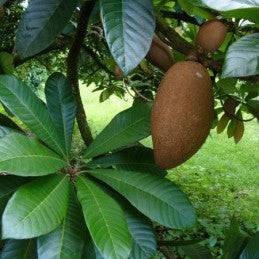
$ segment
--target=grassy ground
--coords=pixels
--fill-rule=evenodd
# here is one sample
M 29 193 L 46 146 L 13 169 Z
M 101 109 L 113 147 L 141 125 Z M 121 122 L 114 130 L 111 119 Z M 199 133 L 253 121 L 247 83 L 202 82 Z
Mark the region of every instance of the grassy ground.
M 199 226 L 193 231 L 204 230 L 210 237 L 210 245 L 213 246 L 224 238 L 224 230 L 229 224 L 230 219 L 234 216 L 244 223 L 246 227 L 256 226 L 257 222 L 259 227 L 259 129 L 259 125 L 256 121 L 247 124 L 244 137 L 238 145 L 234 144 L 233 139 L 228 139 L 226 134 L 217 135 L 213 129 L 211 135 L 198 153 L 183 165 L 169 172 L 169 178 L 181 186 L 183 190 L 187 193 L 197 210 L 199 221 Z M 99 93 L 91 93 L 92 88 L 82 86 L 82 94 L 89 121 L 95 135 L 102 130 L 115 114 L 131 105 L 131 99 L 121 100 L 115 97 L 113 97 L 105 102 L 100 104 L 98 100 Z M 146 139 L 144 143 L 150 146 L 152 140 Z

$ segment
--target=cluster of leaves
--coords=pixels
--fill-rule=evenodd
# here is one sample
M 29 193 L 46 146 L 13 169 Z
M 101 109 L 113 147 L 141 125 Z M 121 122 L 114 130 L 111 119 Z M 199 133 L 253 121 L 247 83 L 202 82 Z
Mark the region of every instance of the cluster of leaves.
M 152 221 L 171 229 L 184 229 L 192 226 L 196 223 L 195 211 L 185 194 L 175 185 L 165 177 L 166 173 L 155 165 L 152 150 L 137 143 L 150 135 L 150 103 L 135 102 L 133 106 L 117 115 L 79 156 L 71 153 L 71 144 L 77 108 L 69 83 L 62 73 L 54 73 L 47 80 L 45 90 L 46 104 L 37 97 L 31 88 L 12 75 L 0 75 L 0 100 L 5 107 L 22 122 L 32 134 L 27 135 L 6 116 L 1 117 L 0 136 L 0 171 L 2 172 L 0 184 L 0 205 L 2 216 L 2 239 L 6 240 L 1 258 L 30 257 L 53 258 L 151 258 L 156 254 L 157 246 Z M 238 28 L 240 18 L 253 21 L 255 26 L 259 23 L 257 13 L 259 7 L 249 1 L 233 1 L 233 5 L 227 6 L 223 2 L 179 0 L 177 6 L 169 1 L 154 1 L 155 9 L 151 0 L 124 1 L 120 0 L 100 0 L 93 11 L 96 16 L 100 16 L 105 38 L 94 40 L 88 34 L 85 51 L 81 56 L 81 64 L 90 63 L 86 68 L 85 82 L 97 82 L 97 90 L 102 90 L 101 102 L 114 93 L 122 97 L 128 86 L 138 94 L 143 93 L 152 99 L 162 75 L 160 71 L 152 70 L 147 73 L 146 64 L 142 62 L 148 52 L 155 30 L 155 13 L 167 10 L 173 13 L 187 13 L 197 20 L 212 17 L 214 12 L 219 13 L 225 17 L 235 18 Z M 224 111 L 228 119 L 223 124 L 221 119 L 218 124 L 219 132 L 226 127 L 231 118 L 228 129 L 229 135 L 239 141 L 243 126 L 238 122 L 243 122 L 242 113 L 247 112 L 258 118 L 258 91 L 246 83 L 241 85 L 235 78 L 254 76 L 259 73 L 258 59 L 259 33 L 245 35 L 231 34 L 223 49 L 214 55 L 215 60 L 220 62 L 225 57 L 222 75 L 210 71 L 215 79 L 215 97 L 224 103 L 229 97 L 239 102 L 232 115 L 219 106 L 217 113 Z M 77 9 L 77 1 L 55 0 L 31 0 L 19 23 L 15 39 L 15 48 L 20 60 L 32 58 L 52 48 L 55 42 L 60 48 L 60 39 L 67 41 L 75 31 L 67 27 Z M 1 74 L 13 74 L 13 57 L 3 51 L 0 55 Z M 258 233 L 241 253 L 240 258 L 256 258 Z M 109 54 L 108 50 L 127 78 L 118 84 L 106 72 L 113 69 L 115 64 Z M 93 78 L 89 72 L 90 65 L 94 71 L 98 68 L 106 69 Z M 196 246 L 182 248 L 184 254 L 192 255 Z M 175 23 L 167 20 L 166 25 L 172 30 Z M 185 23 L 179 23 L 182 29 L 191 27 Z M 231 89 L 236 88 L 231 93 L 227 92 L 229 81 Z M 60 57 L 61 65 L 65 58 L 64 51 Z M 194 34 L 189 33 L 188 37 L 193 41 Z M 236 36 L 242 37 L 232 44 Z M 105 88 L 100 84 L 107 81 Z

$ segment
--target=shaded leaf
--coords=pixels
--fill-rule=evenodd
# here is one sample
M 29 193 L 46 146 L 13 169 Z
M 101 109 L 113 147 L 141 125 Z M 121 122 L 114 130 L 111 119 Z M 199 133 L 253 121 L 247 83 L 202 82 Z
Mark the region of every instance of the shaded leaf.
M 22 129 L 11 119 L 7 116 L 1 113 L 0 114 L 0 126 L 5 126 L 5 127 L 14 129 L 20 131 L 22 131 Z
M 49 233 L 61 224 L 67 212 L 69 191 L 69 180 L 67 176 L 59 174 L 60 175 L 55 175 L 44 177 L 24 185 L 18 189 L 9 201 L 5 209 L 2 219 L 2 232 L 3 238 L 23 239 L 35 237 Z
M 47 79 L 45 90 L 47 105 L 50 115 L 57 129 L 59 134 L 62 138 L 65 144 L 66 148 L 67 154 L 69 154 L 71 147 L 72 135 L 73 129 L 76 113 L 76 104 L 69 83 L 64 75 L 60 73 L 54 73 Z
M 4 248 L 1 255 L 1 259 L 37 259 L 37 255 L 36 244 L 35 240 L 31 239 L 27 240 L 8 240 L 5 244 Z
M 168 180 L 152 174 L 129 171 L 105 169 L 97 169 L 88 173 L 109 185 L 114 189 L 125 197 L 134 206 L 145 215 L 151 219 L 165 226 L 178 229 L 189 227 L 195 223 L 196 219 L 194 209 L 185 195 L 178 187 Z
M 223 114 L 223 115 L 219 121 L 218 120 L 217 127 L 217 133 L 219 134 L 223 132 L 226 128 L 230 119 L 226 114 Z
M 239 258 L 240 259 L 258 259 L 259 257 L 259 232 L 256 232 L 256 233 L 251 239 L 243 251 Z
M 233 119 L 232 119 L 229 124 L 228 127 L 227 132 L 228 138 L 229 138 L 233 137 L 236 130 L 237 120 Z
M 125 211 L 126 213 L 126 217 L 130 233 L 131 233 L 133 240 L 134 241 L 132 251 L 131 249 L 130 259 L 136 259 L 134 258 L 142 259 L 153 258 L 153 256 L 155 256 L 157 248 L 156 242 L 156 238 L 152 228 L 152 224 L 149 220 L 132 208 L 131 210 L 130 208 Z
M 244 134 L 244 122 L 240 121 L 237 121 L 236 126 L 235 132 L 234 133 L 234 137 L 235 143 L 238 143 L 242 138 Z
M 18 118 L 43 141 L 60 154 L 65 155 L 64 151 L 65 149 L 64 145 L 53 122 L 52 121 L 45 105 L 35 94 L 30 88 L 22 82 L 18 80 L 13 76 L 0 76 L 0 99 L 14 115 Z
M 153 150 L 149 148 L 142 146 L 135 146 L 123 150 L 118 152 L 113 153 L 93 160 L 87 164 L 88 167 L 93 169 L 100 168 L 108 168 L 112 166 L 117 169 L 121 169 L 125 170 L 132 171 L 148 172 L 157 174 L 163 176 L 165 176 L 167 172 L 161 169 L 157 166 L 155 164 Z
M 75 196 L 74 191 L 71 187 L 71 189 L 69 204 L 68 210 L 63 222 L 62 225 L 52 232 L 46 235 L 42 236 L 38 238 L 38 259 L 49 259 L 64 258 L 79 259 L 83 251 L 84 243 L 84 221 L 81 210 Z
M 87 149 L 84 155 L 84 158 L 91 158 L 105 153 L 128 145 L 136 142 L 149 136 L 150 134 L 150 114 L 151 110 L 148 104 L 141 103 L 126 110 L 116 115 L 109 124 L 105 128 L 96 138 L 92 143 Z
M 124 259 L 129 256 L 132 245 L 132 240 L 128 228 L 125 216 L 121 208 L 115 200 L 113 199 L 96 184 L 87 178 L 82 176 L 77 178 L 76 187 L 77 185 L 78 198 L 81 203 L 86 223 L 94 242 L 105 258 L 115 259 L 118 258 Z
M 250 35 L 242 37 L 231 45 L 228 50 L 226 56 L 223 71 L 222 77 L 240 77 L 251 76 L 259 74 L 259 33 L 255 33 Z
M 152 0 L 100 0 L 101 18 L 102 16 L 103 25 L 107 42 L 113 57 L 124 73 L 126 75 L 136 67 L 148 53 L 154 33 L 155 25 L 155 21 L 152 3 Z
M 11 174 L 23 176 L 41 176 L 51 174 L 68 165 L 65 161 L 61 159 L 58 155 L 49 149 L 38 142 L 37 140 L 31 139 L 23 135 L 15 133 L 12 133 L 1 139 L 0 140 L 0 170 Z
M 68 23 L 77 4 L 77 0 L 72 1 L 68 0 L 30 0 L 28 7 L 19 24 L 16 36 L 16 49 L 19 55 L 23 58 L 34 55 L 40 52 L 46 48 L 55 41 L 56 37 L 60 34 L 66 25 Z

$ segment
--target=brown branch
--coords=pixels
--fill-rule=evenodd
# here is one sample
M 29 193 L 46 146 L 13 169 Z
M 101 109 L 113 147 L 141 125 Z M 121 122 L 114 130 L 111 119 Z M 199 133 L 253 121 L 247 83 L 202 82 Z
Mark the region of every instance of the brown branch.
M 78 64 L 80 55 L 80 51 L 84 42 L 84 39 L 87 33 L 87 27 L 90 14 L 94 6 L 94 2 L 86 1 L 81 7 L 77 30 L 75 36 L 74 41 L 70 49 L 67 59 L 67 76 L 77 103 L 77 121 L 80 132 L 83 139 L 86 145 L 88 145 L 92 142 L 93 138 L 87 121 L 85 112 L 80 93 L 78 74 Z
M 157 16 L 156 23 L 156 29 L 159 33 L 160 32 L 170 41 L 171 45 L 172 48 L 184 54 L 184 55 L 188 55 L 194 51 L 195 49 L 195 47 L 190 43 L 180 36 L 174 29 L 167 25 L 163 19 L 164 18 L 158 17 Z
M 199 24 L 195 18 L 191 16 L 190 16 L 186 13 L 185 12 L 181 13 L 177 13 L 169 11 L 163 10 L 162 9 L 161 13 L 164 18 L 172 18 L 174 19 L 183 21 L 189 23 L 196 25 L 200 25 Z

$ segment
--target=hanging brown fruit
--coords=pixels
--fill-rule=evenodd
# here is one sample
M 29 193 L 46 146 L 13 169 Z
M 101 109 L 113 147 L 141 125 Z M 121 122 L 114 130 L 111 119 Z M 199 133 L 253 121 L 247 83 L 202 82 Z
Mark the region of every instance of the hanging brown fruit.
M 214 107 L 212 83 L 207 71 L 201 64 L 191 61 L 183 61 L 176 64 L 167 72 L 164 78 L 161 82 L 160 86 L 154 101 L 151 120 L 152 128 L 152 136 L 154 148 L 154 153 L 156 164 L 162 168 L 167 169 L 175 167 L 183 163 L 198 151 L 206 139 L 210 131 L 214 116 Z
M 216 51 L 221 45 L 224 41 L 227 33 L 228 31 L 228 27 L 221 21 L 217 19 L 213 19 L 204 23 L 200 28 L 196 38 L 196 43 L 197 47 L 202 49 L 204 53 L 211 53 Z
M 122 80 L 123 78 L 123 72 L 120 67 L 116 65 L 114 73 L 116 79 L 118 80 Z
M 172 66 L 174 62 L 171 49 L 157 36 L 155 35 L 153 38 L 151 46 L 149 51 L 146 57 L 149 62 L 160 69 L 165 72 Z

